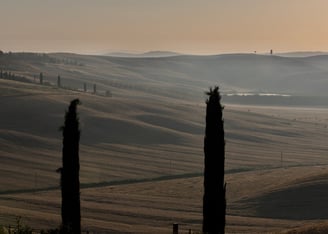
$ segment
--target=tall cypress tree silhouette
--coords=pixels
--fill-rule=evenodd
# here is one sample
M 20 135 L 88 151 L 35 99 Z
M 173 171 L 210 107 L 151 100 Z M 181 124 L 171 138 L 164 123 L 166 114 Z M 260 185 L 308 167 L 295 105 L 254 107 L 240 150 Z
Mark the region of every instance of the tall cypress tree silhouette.
M 206 111 L 206 126 L 204 144 L 205 163 L 204 176 L 204 186 L 203 209 L 203 232 L 210 234 L 225 234 L 225 229 L 226 198 L 225 196 L 226 190 L 226 185 L 224 181 L 225 146 L 224 133 L 223 114 L 222 116 L 223 107 L 221 104 L 221 97 L 219 91 L 219 87 L 215 87 L 213 90 L 211 87 L 207 94 L 209 97 L 206 102 L 207 106 Z
M 80 221 L 81 217 L 80 210 L 80 200 L 79 163 L 79 142 L 80 138 L 79 121 L 76 110 L 78 104 L 80 104 L 79 98 L 71 101 L 69 108 L 65 115 L 65 123 L 62 129 L 63 135 L 63 139 L 62 160 L 63 166 L 60 171 L 61 171 L 61 180 L 62 202 L 62 208 L 61 212 L 62 218 L 62 226 L 64 233 L 81 233 Z

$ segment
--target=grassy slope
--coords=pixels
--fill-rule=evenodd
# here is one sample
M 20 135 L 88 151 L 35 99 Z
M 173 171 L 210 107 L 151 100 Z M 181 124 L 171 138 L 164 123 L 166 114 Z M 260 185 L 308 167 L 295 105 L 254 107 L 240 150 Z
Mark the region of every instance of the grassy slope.
M 166 175 L 202 172 L 202 153 L 204 105 L 177 103 L 160 103 L 148 100 L 137 101 L 126 98 L 107 98 L 48 87 L 30 85 L 9 81 L 0 81 L 2 91 L 0 100 L 5 108 L 1 108 L 1 154 L 3 165 L 1 191 L 34 188 L 39 189 L 58 185 L 58 175 L 54 171 L 60 164 L 61 136 L 57 129 L 62 124 L 64 111 L 70 99 L 79 97 L 83 103 L 79 110 L 82 128 L 81 151 L 81 184 L 120 180 L 150 178 Z M 228 175 L 228 225 L 227 230 L 249 232 L 268 230 L 279 230 L 301 225 L 300 221 L 283 221 L 282 218 L 293 219 L 293 212 L 289 218 L 277 216 L 277 204 L 271 205 L 270 199 L 288 194 L 290 187 L 299 185 L 311 193 L 313 187 L 304 186 L 307 180 L 316 185 L 317 176 L 327 173 L 324 165 L 321 170 L 311 164 L 327 164 L 325 159 L 327 130 L 325 126 L 327 122 L 325 110 L 310 111 L 306 109 L 291 109 L 283 111 L 260 107 L 226 106 L 225 112 L 227 143 L 227 169 L 232 172 L 247 171 Z M 202 178 L 196 174 L 194 178 L 102 187 L 82 190 L 83 226 L 92 230 L 136 231 L 166 232 L 172 222 L 178 221 L 183 224 L 182 228 L 200 229 L 201 219 Z M 31 225 L 41 227 L 50 227 L 60 222 L 60 201 L 59 190 L 46 192 L 14 194 L 9 193 L 1 195 L 2 215 L 10 217 L 17 215 L 23 215 Z M 281 169 L 281 152 L 283 152 L 283 166 L 289 169 Z
M 45 81 L 56 84 L 58 73 L 62 78 L 62 85 L 82 89 L 84 81 L 88 84 L 88 88 L 91 92 L 93 83 L 97 84 L 99 91 L 111 90 L 115 96 L 124 96 L 132 94 L 136 97 L 143 97 L 147 94 L 160 99 L 167 97 L 197 101 L 202 97 L 202 93 L 198 90 L 219 83 L 224 91 L 284 93 L 305 96 L 327 96 L 325 88 L 328 82 L 327 75 L 328 56 L 322 56 L 299 58 L 294 58 L 245 54 L 241 54 L 210 56 L 180 56 L 160 58 L 123 58 L 69 54 L 49 54 L 37 59 L 32 55 L 14 54 L 10 57 L 0 56 L 0 68 L 6 70 L 29 77 L 31 80 L 41 72 L 43 72 Z
M 56 186 L 58 182 L 58 175 L 54 172 L 61 164 L 61 135 L 58 129 L 62 124 L 65 110 L 70 100 L 77 97 L 81 99 L 83 104 L 79 109 L 82 129 L 81 146 L 81 182 L 86 183 L 127 179 L 136 179 L 154 177 L 164 175 L 197 172 L 201 172 L 203 159 L 202 148 L 204 125 L 204 105 L 161 102 L 150 100 L 132 100 L 128 98 L 108 98 L 35 85 L 29 85 L 8 81 L 1 81 L 1 90 L 12 90 L 12 94 L 3 94 L 0 100 L 1 105 L 5 107 L 0 110 L 2 118 L 0 125 L 1 143 L 1 151 L 5 168 L 0 172 L 2 177 L 10 177 L 21 182 L 12 183 L 11 179 L 1 184 L 1 191 L 38 187 Z M 326 130 L 324 123 L 318 124 L 274 116 L 267 111 L 265 115 L 257 113 L 251 109 L 246 111 L 233 107 L 227 106 L 225 111 L 227 144 L 227 169 L 235 169 L 239 170 L 281 166 L 281 151 L 285 165 L 308 165 L 326 163 L 325 159 L 321 153 L 328 149 L 325 142 Z M 21 93 L 15 93 L 18 87 Z
M 63 124 L 64 112 L 70 100 L 77 97 L 81 99 L 83 104 L 79 109 L 82 129 L 81 148 L 81 183 L 85 184 L 147 178 L 157 178 L 164 175 L 179 175 L 187 173 L 201 173 L 203 160 L 202 148 L 204 127 L 204 107 L 202 96 L 189 93 L 207 86 L 207 81 L 191 85 L 182 81 L 192 79 L 179 73 L 182 80 L 172 86 L 170 81 L 177 73 L 167 77 L 158 77 L 158 81 L 151 79 L 166 62 L 160 60 L 150 68 L 146 68 L 148 75 L 141 76 L 137 70 L 148 63 L 146 58 L 129 70 L 127 60 L 69 55 L 87 65 L 78 67 L 68 64 L 33 64 L 26 70 L 28 74 L 37 73 L 42 67 L 46 77 L 55 81 L 58 69 L 62 77 L 68 77 L 68 85 L 80 85 L 83 81 L 96 82 L 100 89 L 110 88 L 115 97 L 111 98 L 43 86 L 0 80 L 0 152 L 2 163 L 0 191 L 7 192 L 0 197 L 1 217 L 11 217 L 18 214 L 27 217 L 32 226 L 51 227 L 60 221 L 59 213 L 60 205 L 58 190 L 35 193 L 12 194 L 7 191 L 38 189 L 58 186 L 59 175 L 54 172 L 61 165 L 61 135 L 57 128 Z M 318 170 L 316 164 L 326 165 L 327 111 L 323 109 L 289 109 L 235 106 L 226 105 L 225 118 L 227 142 L 227 170 L 241 173 L 228 175 L 229 193 L 229 204 L 228 231 L 250 232 L 288 228 L 304 224 L 299 221 L 281 220 L 275 204 L 270 206 L 270 200 L 287 197 L 293 187 L 311 192 L 319 185 L 316 176 L 325 175 L 325 168 Z M 202 181 L 201 177 L 88 189 L 82 190 L 83 226 L 92 230 L 121 230 L 133 232 L 137 230 L 151 232 L 167 231 L 172 222 L 177 221 L 184 224 L 183 228 L 200 229 L 201 215 Z M 283 166 L 289 169 L 281 169 L 281 152 L 283 156 Z M 304 181 L 308 181 L 315 187 L 307 186 Z M 111 73 L 109 78 L 103 76 Z
M 194 178 L 170 180 L 111 186 L 88 189 L 82 189 L 81 194 L 82 216 L 82 224 L 84 230 L 121 232 L 170 233 L 170 227 L 173 222 L 179 222 L 181 230 L 200 230 L 202 218 L 202 177 L 194 177 Z M 319 222 L 315 220 L 292 219 L 300 214 L 307 215 L 310 219 L 312 212 L 308 212 L 308 206 L 319 206 L 326 203 L 326 199 L 312 199 L 313 196 L 318 196 L 318 192 L 309 188 L 306 184 L 319 185 L 318 179 L 327 175 L 328 167 L 324 166 L 316 167 L 299 167 L 236 173 L 227 175 L 228 189 L 227 233 L 250 233 L 279 232 L 283 229 L 292 229 L 298 226 L 310 226 Z M 1 195 L 1 215 L 5 215 L 9 218 L 18 215 L 25 217 L 24 221 L 36 227 L 50 227 L 60 223 L 60 195 L 58 190 L 54 191 L 7 195 Z M 263 197 L 278 191 L 282 196 L 280 202 L 290 202 L 288 195 L 288 190 L 296 186 L 303 191 L 297 197 L 303 199 L 302 203 L 285 204 L 280 206 L 273 200 L 266 200 L 264 204 L 268 209 L 266 214 L 277 213 L 277 217 L 263 217 L 263 213 L 259 214 Z M 296 212 L 288 218 L 281 218 L 278 214 L 282 215 L 293 210 Z M 319 210 L 323 216 L 327 215 L 326 209 Z M 296 211 L 294 205 L 298 206 Z

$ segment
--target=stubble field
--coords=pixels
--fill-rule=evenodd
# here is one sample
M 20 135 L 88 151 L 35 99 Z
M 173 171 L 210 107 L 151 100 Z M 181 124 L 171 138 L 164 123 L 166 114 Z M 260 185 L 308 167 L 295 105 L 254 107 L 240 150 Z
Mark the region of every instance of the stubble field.
M 204 120 L 205 104 L 168 98 L 160 101 L 150 95 L 140 98 L 131 93 L 125 97 L 104 97 L 45 86 L 1 80 L 0 111 L 0 149 L 2 169 L 0 173 L 0 215 L 2 225 L 13 223 L 16 216 L 22 216 L 23 222 L 37 229 L 54 228 L 60 225 L 60 201 L 59 176 L 55 171 L 61 164 L 61 134 L 58 130 L 63 123 L 65 110 L 70 100 L 77 97 L 83 102 L 79 109 L 81 125 L 80 166 L 82 228 L 91 232 L 132 233 L 171 233 L 172 223 L 180 223 L 180 229 L 186 232 L 190 229 L 200 232 L 202 219 L 202 189 Z M 327 160 L 328 109 L 226 105 L 224 112 L 226 137 L 227 233 L 246 233 L 281 232 L 306 225 L 315 225 L 328 217 L 327 206 Z

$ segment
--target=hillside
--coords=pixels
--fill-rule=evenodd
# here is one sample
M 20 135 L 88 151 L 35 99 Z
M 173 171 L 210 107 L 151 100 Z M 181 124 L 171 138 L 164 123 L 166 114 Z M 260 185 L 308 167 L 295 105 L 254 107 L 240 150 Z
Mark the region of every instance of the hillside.
M 276 90 L 269 79 L 276 72 L 283 71 L 280 79 L 296 86 L 289 94 L 297 98 L 296 105 L 277 101 L 272 105 L 268 105 L 273 99 L 261 101 L 261 106 L 251 103 L 227 100 L 229 96 L 223 96 L 226 139 L 226 164 L 228 188 L 228 231 L 247 233 L 288 230 L 305 224 L 311 225 L 319 219 L 328 217 L 323 208 L 316 217 L 306 212 L 311 206 L 320 209 L 320 201 L 325 201 L 324 195 L 316 195 L 316 200 L 309 199 L 318 189 L 325 188 L 327 140 L 328 108 L 299 105 L 299 100 L 307 100 L 306 78 L 303 84 L 283 74 L 299 74 L 301 78 L 307 74 L 325 73 L 326 56 L 291 59 L 272 56 L 247 55 L 197 56 L 181 56 L 162 58 L 120 58 L 66 54 L 23 54 L 0 55 L 0 69 L 25 78 L 31 83 L 21 82 L 10 79 L 0 79 L 0 155 L 2 162 L 0 190 L 0 223 L 13 222 L 15 214 L 26 217 L 28 223 L 34 226 L 49 228 L 60 223 L 59 175 L 55 171 L 61 164 L 61 133 L 58 128 L 63 125 L 65 111 L 71 99 L 78 98 L 82 101 L 79 111 L 82 131 L 80 153 L 83 218 L 82 222 L 84 230 L 123 232 L 146 232 L 167 233 L 173 221 L 178 222 L 186 229 L 200 230 L 201 218 L 205 92 L 210 85 L 221 84 L 224 93 L 241 92 L 282 92 L 288 86 L 276 82 Z M 324 85 L 327 79 L 314 76 L 310 94 L 312 98 L 321 94 L 316 81 Z M 293 194 L 303 191 L 305 195 L 298 200 L 293 199 Z M 44 85 L 37 84 L 40 71 L 44 76 Z M 263 82 L 249 74 L 263 74 Z M 56 86 L 58 74 L 62 80 L 62 87 Z M 97 94 L 93 93 L 92 85 L 97 84 Z M 83 92 L 83 83 L 87 83 L 88 91 Z M 271 62 L 272 73 L 266 72 Z M 113 96 L 104 95 L 109 89 Z M 280 209 L 288 209 L 282 216 Z M 325 102 L 326 98 L 322 93 L 321 99 Z M 270 88 L 263 90 L 261 86 Z M 257 66 L 251 66 L 256 61 Z
M 140 53 L 132 53 L 120 52 L 116 52 L 108 53 L 104 54 L 104 56 L 117 57 L 148 57 L 152 58 L 159 57 L 168 57 L 182 55 L 180 54 L 175 52 L 165 51 L 148 51 L 150 52 Z
M 164 175 L 195 172 L 200 173 L 202 169 L 202 146 L 204 127 L 204 104 L 179 102 L 159 101 L 150 99 L 138 100 L 133 98 L 105 97 L 90 94 L 51 87 L 4 80 L 0 80 L 1 86 L 1 116 L 0 129 L 2 154 L 8 169 L 0 172 L 5 177 L 14 173 L 16 178 L 22 178 L 22 185 L 8 181 L 1 184 L 1 190 L 11 190 L 35 186 L 35 175 L 41 174 L 45 177 L 39 180 L 37 186 L 51 186 L 56 185 L 58 176 L 54 171 L 60 166 L 61 144 L 61 134 L 58 129 L 62 125 L 65 111 L 70 100 L 77 97 L 81 99 L 83 104 L 79 109 L 81 122 L 82 134 L 81 140 L 82 182 L 100 182 L 104 180 L 111 180 L 154 177 Z M 280 165 L 280 152 L 286 150 L 290 156 L 289 163 L 297 165 L 313 163 L 313 157 L 318 157 L 314 163 L 321 163 L 321 150 L 327 149 L 325 142 L 325 128 L 327 124 L 319 112 L 316 116 L 317 120 L 322 118 L 322 123 L 304 122 L 306 115 L 302 115 L 304 119 L 297 120 L 293 116 L 283 120 L 273 111 L 264 111 L 272 115 L 263 115 L 263 111 L 255 112 L 256 108 L 242 109 L 228 105 L 225 110 L 227 145 L 228 156 L 227 169 L 236 169 L 263 166 L 273 166 Z M 312 160 L 297 155 L 301 149 L 312 154 Z M 239 156 L 250 153 L 247 160 L 242 160 Z M 277 158 L 269 163 L 267 159 L 273 157 Z M 17 165 L 25 169 L 17 171 Z M 246 148 L 240 149 L 239 145 L 246 145 Z M 262 155 L 264 148 L 267 155 Z M 318 150 L 314 145 L 320 146 Z
M 63 86 L 83 90 L 83 83 L 87 83 L 88 90 L 92 91 L 92 85 L 96 83 L 100 93 L 109 90 L 116 96 L 124 96 L 132 94 L 135 98 L 146 95 L 158 99 L 168 98 L 179 99 L 186 101 L 199 101 L 204 99 L 203 90 L 214 84 L 220 84 L 223 94 L 235 95 L 240 93 L 265 94 L 277 94 L 279 98 L 279 94 L 288 95 L 280 98 L 277 104 L 292 103 L 302 103 L 305 97 L 327 97 L 326 89 L 328 81 L 328 56 L 322 55 L 307 57 L 285 57 L 249 54 L 237 54 L 210 56 L 195 56 L 183 55 L 170 57 L 140 58 L 111 57 L 70 54 L 47 54 L 14 53 L 0 55 L 0 69 L 27 77 L 32 81 L 43 71 L 45 81 L 56 84 L 58 75 L 61 76 Z M 313 105 L 317 102 L 324 106 L 325 101 L 318 98 L 306 105 Z M 259 98 L 270 104 L 272 97 L 263 95 Z M 288 96 L 292 96 L 295 100 L 289 101 Z M 244 98 L 239 98 L 237 102 L 242 103 Z M 303 97 L 298 102 L 296 97 Z M 226 97 L 227 101 L 230 101 L 230 97 Z M 237 100 L 231 100 L 234 104 Z

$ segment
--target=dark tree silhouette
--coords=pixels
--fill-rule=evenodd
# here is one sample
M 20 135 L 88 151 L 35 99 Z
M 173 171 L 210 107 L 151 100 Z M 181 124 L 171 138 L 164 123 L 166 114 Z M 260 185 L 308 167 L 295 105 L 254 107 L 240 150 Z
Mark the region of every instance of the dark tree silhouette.
M 80 138 L 79 121 L 76 110 L 78 104 L 80 104 L 79 98 L 75 100 L 71 101 L 69 108 L 65 115 L 65 123 L 62 128 L 63 136 L 63 141 L 62 160 L 63 166 L 60 170 L 61 174 L 62 207 L 61 213 L 62 217 L 62 227 L 65 233 L 81 233 L 80 221 L 81 217 L 80 210 L 80 199 L 79 164 L 79 142 Z
M 41 84 L 43 84 L 43 73 L 41 72 L 39 76 L 40 85 Z
M 219 87 L 215 87 L 214 89 L 210 88 L 210 91 L 206 93 L 209 97 L 206 102 L 207 106 L 206 111 L 206 126 L 204 144 L 205 163 L 204 176 L 204 186 L 203 209 L 203 232 L 210 234 L 224 234 L 225 232 L 226 195 L 225 197 L 226 189 L 226 185 L 224 181 L 225 148 L 224 132 L 223 115 L 222 116 L 223 107 L 221 104 L 221 97 L 219 91 Z
M 57 86 L 60 87 L 61 87 L 61 79 L 60 75 L 58 75 L 57 80 Z
M 95 95 L 96 93 L 96 84 L 93 85 L 93 91 Z

